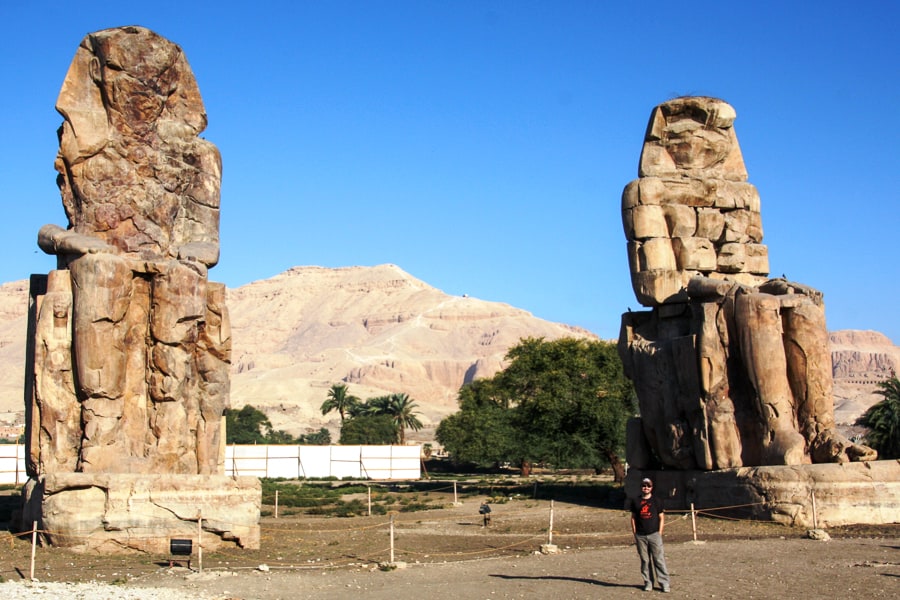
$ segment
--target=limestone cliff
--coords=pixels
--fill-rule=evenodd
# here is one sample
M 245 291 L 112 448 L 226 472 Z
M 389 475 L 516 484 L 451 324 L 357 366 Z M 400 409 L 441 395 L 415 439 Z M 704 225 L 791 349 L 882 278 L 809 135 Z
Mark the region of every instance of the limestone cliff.
M 841 330 L 829 333 L 831 347 L 834 378 L 835 416 L 837 423 L 848 431 L 858 432 L 852 428 L 853 422 L 868 408 L 884 398 L 875 392 L 877 383 L 900 371 L 900 347 L 894 345 L 888 337 L 876 331 Z
M 268 280 L 254 282 L 229 292 L 234 344 L 232 405 L 247 403 L 264 408 L 275 426 L 297 433 L 325 425 L 335 430 L 339 424 L 334 413 L 324 421 L 319 409 L 331 384 L 347 383 L 351 393 L 363 399 L 392 392 L 405 392 L 418 403 L 426 429 L 412 439 L 428 439 L 442 417 L 456 410 L 456 393 L 462 384 L 478 377 L 489 377 L 502 368 L 505 353 L 523 337 L 595 337 L 590 332 L 565 325 L 547 322 L 509 305 L 446 294 L 413 277 L 395 265 L 338 268 L 296 267 Z

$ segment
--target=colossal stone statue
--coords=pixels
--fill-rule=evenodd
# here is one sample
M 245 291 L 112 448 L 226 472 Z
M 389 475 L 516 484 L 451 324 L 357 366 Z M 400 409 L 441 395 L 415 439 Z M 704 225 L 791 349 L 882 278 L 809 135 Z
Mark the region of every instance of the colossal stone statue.
M 875 460 L 875 451 L 849 442 L 836 432 L 833 409 L 831 364 L 821 292 L 783 279 L 768 279 L 768 253 L 763 238 L 759 194 L 749 182 L 733 126 L 737 114 L 727 102 L 707 97 L 685 97 L 663 103 L 652 111 L 640 159 L 639 178 L 626 186 L 621 203 L 633 289 L 639 302 L 652 310 L 623 314 L 619 348 L 627 374 L 635 383 L 642 416 L 629 425 L 629 463 L 635 468 L 719 469 L 728 467 Z
M 59 186 L 69 226 L 45 225 L 37 235 L 40 248 L 57 256 L 58 269 L 34 285 L 34 358 L 32 366 L 28 467 L 30 476 L 56 472 L 209 474 L 219 471 L 221 418 L 229 396 L 230 332 L 223 285 L 207 281 L 207 270 L 219 260 L 218 230 L 221 159 L 215 145 L 198 137 L 206 126 L 206 115 L 195 78 L 180 47 L 142 27 L 123 27 L 90 34 L 80 44 L 58 97 L 57 110 L 64 116 L 56 165 Z

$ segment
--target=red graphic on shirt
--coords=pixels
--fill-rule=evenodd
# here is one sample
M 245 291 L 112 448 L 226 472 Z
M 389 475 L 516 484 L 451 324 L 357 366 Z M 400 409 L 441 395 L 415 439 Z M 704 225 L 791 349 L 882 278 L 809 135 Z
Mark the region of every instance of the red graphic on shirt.
M 648 519 L 652 518 L 652 513 L 651 508 L 649 502 L 641 502 L 639 516 L 643 519 Z

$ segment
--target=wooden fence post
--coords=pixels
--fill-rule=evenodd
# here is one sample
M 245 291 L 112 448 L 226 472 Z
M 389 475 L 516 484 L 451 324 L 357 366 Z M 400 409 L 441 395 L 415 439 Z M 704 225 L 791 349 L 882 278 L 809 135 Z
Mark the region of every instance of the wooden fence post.
M 690 505 L 691 511 L 692 527 L 693 537 L 693 541 L 696 542 L 697 540 L 697 533 L 695 513 L 694 503 L 692 502 Z
M 392 565 L 395 561 L 394 550 L 394 515 L 390 515 L 390 562 Z
M 38 521 L 33 521 L 32 542 L 31 556 L 30 571 L 30 578 L 33 582 L 34 578 L 35 564 L 36 547 L 37 537 L 37 529 Z

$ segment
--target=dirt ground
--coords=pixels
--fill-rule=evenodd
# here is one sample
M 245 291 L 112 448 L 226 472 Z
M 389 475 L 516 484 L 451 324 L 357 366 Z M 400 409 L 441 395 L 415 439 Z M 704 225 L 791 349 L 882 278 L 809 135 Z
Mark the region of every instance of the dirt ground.
M 139 555 L 102 556 L 78 554 L 60 549 L 37 547 L 34 576 L 41 581 L 94 581 L 126 586 L 177 588 L 188 598 L 262 600 L 315 598 L 328 600 L 356 596 L 377 600 L 532 598 L 539 594 L 557 598 L 629 598 L 644 595 L 626 512 L 563 502 L 552 503 L 553 526 L 550 532 L 551 501 L 524 499 L 494 505 L 492 525 L 484 528 L 478 510 L 481 498 L 468 498 L 455 507 L 451 497 L 432 497 L 432 502 L 445 508 L 411 513 L 347 518 L 288 515 L 263 517 L 261 549 L 208 552 L 170 568 L 168 557 Z M 805 531 L 771 523 L 701 517 L 696 520 L 696 542 L 690 515 L 670 512 L 664 539 L 672 583 L 672 598 L 900 598 L 900 524 L 829 528 L 830 542 L 807 539 Z M 0 541 L 0 575 L 7 580 L 27 579 L 30 574 L 31 540 L 10 537 Z M 551 542 L 559 549 L 557 554 L 540 554 L 541 546 Z

